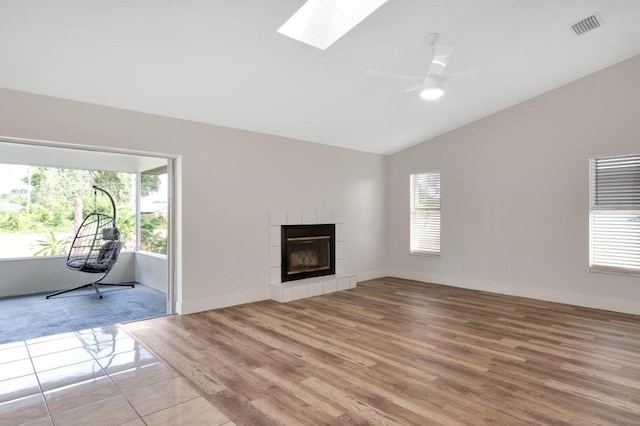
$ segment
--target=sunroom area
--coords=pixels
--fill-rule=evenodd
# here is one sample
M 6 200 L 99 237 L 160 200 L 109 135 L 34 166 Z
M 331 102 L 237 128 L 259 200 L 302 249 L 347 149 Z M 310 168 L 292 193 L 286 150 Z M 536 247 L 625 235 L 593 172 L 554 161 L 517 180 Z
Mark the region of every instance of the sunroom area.
M 171 313 L 167 251 L 169 244 L 169 159 L 134 153 L 105 152 L 0 141 L 0 344 L 154 317 Z M 103 280 L 97 285 L 99 293 L 90 286 L 48 297 L 54 293 L 81 287 L 103 276 L 73 267 L 70 261 L 72 249 L 80 244 L 76 237 L 84 222 L 91 214 L 115 218 L 119 252 Z M 101 284 L 129 284 L 125 286 L 102 286 Z M 105 191 L 95 190 L 94 185 Z

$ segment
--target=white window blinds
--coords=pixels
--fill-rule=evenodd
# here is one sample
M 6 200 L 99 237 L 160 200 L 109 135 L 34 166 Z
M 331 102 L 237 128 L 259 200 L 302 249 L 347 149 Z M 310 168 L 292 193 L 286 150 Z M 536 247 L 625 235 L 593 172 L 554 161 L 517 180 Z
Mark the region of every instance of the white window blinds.
M 440 253 L 440 231 L 441 225 L 440 198 L 440 173 L 430 173 L 410 174 L 410 252 L 414 254 L 432 254 L 436 255 Z
M 623 156 L 592 159 L 590 163 L 590 265 L 593 270 L 640 274 L 640 154 Z

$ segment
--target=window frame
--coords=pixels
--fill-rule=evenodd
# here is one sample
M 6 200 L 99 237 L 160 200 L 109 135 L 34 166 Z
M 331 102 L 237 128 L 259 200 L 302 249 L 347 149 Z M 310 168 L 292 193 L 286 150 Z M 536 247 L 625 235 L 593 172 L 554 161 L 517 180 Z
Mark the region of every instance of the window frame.
M 432 171 L 428 172 L 414 173 L 409 175 L 410 185 L 410 192 L 409 233 L 409 254 L 413 255 L 433 257 L 440 257 L 442 249 L 441 245 L 442 225 L 441 200 L 441 173 L 438 171 Z M 415 225 L 416 215 L 421 212 L 427 214 L 437 212 L 438 223 L 437 224 L 437 235 L 433 234 L 433 238 L 437 238 L 437 250 L 424 249 L 414 245 L 417 237 L 416 232 Z M 437 175 L 437 205 L 420 207 L 416 207 L 416 193 L 415 186 L 417 177 L 423 177 L 426 179 L 433 178 Z
M 640 243 L 636 249 L 633 245 L 634 238 L 640 241 L 640 170 L 632 170 L 623 172 L 624 176 L 621 181 L 619 176 L 611 177 L 604 174 L 599 179 L 599 174 L 606 170 L 606 163 L 612 164 L 622 168 L 625 161 L 632 161 L 631 167 L 637 169 L 640 165 L 640 154 L 621 155 L 592 157 L 589 160 L 589 270 L 593 272 L 599 272 L 629 275 L 640 275 L 640 261 L 625 261 L 625 257 L 630 254 L 640 259 Z M 633 233 L 630 238 L 614 238 L 622 226 L 630 226 L 629 230 Z M 603 253 L 608 249 L 612 254 Z M 605 162 L 601 167 L 597 162 Z M 639 186 L 633 188 L 637 181 Z M 623 222 L 634 222 L 627 225 Z M 631 246 L 631 250 L 624 248 Z M 632 223 L 638 223 L 637 227 Z

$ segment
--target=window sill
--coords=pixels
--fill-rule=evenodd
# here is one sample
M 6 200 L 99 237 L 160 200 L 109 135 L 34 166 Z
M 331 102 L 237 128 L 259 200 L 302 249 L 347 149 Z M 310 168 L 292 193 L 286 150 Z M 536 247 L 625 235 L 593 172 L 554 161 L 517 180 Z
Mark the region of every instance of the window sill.
M 36 256 L 14 257 L 0 258 L 0 262 L 5 262 L 26 261 L 37 260 L 60 259 L 67 259 L 68 254 L 64 254 L 60 255 L 56 255 Z M 130 253 L 134 253 L 134 250 L 128 249 L 122 249 L 121 254 Z
M 167 254 L 156 253 L 154 252 L 142 250 L 139 250 L 134 252 L 138 255 L 144 255 L 150 257 L 167 260 Z
M 429 257 L 440 258 L 441 256 L 441 254 L 440 253 L 428 252 L 420 252 L 410 251 L 409 254 L 411 255 L 418 256 Z
M 610 268 L 594 266 L 589 268 L 589 272 L 609 274 L 619 275 L 634 276 L 640 276 L 640 270 L 630 270 Z

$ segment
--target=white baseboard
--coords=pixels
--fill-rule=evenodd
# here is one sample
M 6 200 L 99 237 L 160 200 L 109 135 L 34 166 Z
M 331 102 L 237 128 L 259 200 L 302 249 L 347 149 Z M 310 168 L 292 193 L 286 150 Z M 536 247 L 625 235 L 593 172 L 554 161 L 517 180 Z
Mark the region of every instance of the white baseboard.
M 357 281 L 360 282 L 378 278 L 384 278 L 382 277 L 388 276 L 387 272 L 388 271 L 380 269 L 382 270 L 367 271 L 363 272 L 359 272 L 355 275 L 357 275 Z
M 523 297 L 584 307 L 607 310 L 617 312 L 636 315 L 640 315 L 640 303 L 632 301 L 616 299 L 611 299 L 593 296 L 528 287 L 490 281 L 438 275 L 414 271 L 388 270 L 388 276 L 449 286 L 483 291 L 507 295 Z
M 211 297 L 197 299 L 197 300 L 185 302 L 177 301 L 176 306 L 177 312 L 182 315 L 210 310 L 260 301 L 269 299 L 269 289 L 266 285 L 264 289 L 256 290 Z

